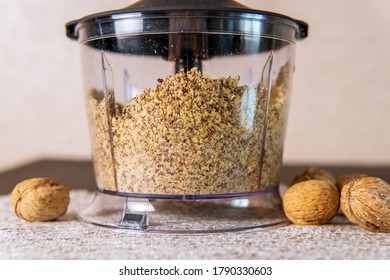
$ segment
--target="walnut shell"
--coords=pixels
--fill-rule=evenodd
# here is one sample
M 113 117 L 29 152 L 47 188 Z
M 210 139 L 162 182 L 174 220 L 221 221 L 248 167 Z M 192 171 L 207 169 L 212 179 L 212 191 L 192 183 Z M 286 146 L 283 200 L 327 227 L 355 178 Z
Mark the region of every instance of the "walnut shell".
M 351 173 L 347 174 L 344 174 L 339 176 L 337 179 L 336 185 L 340 193 L 341 193 L 343 186 L 344 186 L 355 180 L 366 177 L 369 177 L 369 175 L 362 173 Z
M 21 182 L 15 186 L 11 196 L 11 202 L 16 216 L 30 222 L 42 222 L 54 220 L 59 217 L 65 214 L 70 201 L 69 190 L 64 186 L 48 178 L 33 178 Z
M 345 216 L 352 222 L 370 231 L 377 232 L 390 232 L 390 185 L 381 179 L 376 177 L 365 177 L 360 179 L 355 180 L 344 186 L 341 195 L 341 208 Z
M 327 170 L 322 168 L 314 167 L 309 167 L 298 174 L 293 178 L 290 184 L 290 186 L 291 186 L 297 183 L 309 180 L 321 180 L 329 183 L 334 185 L 336 184 L 336 180 L 334 176 Z
M 302 225 L 321 225 L 331 220 L 337 213 L 339 206 L 339 192 L 335 186 L 327 182 L 320 180 L 307 180 L 293 185 L 285 192 L 283 199 L 283 208 L 288 219 L 295 224 Z

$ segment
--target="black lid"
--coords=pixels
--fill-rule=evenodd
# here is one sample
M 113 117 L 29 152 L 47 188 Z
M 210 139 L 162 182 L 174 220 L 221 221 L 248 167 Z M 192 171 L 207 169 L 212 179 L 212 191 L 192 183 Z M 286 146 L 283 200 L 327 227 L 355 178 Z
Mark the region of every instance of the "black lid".
M 193 10 L 200 9 L 204 10 L 217 9 L 221 10 L 228 9 L 249 9 L 248 7 L 241 4 L 233 0 L 185 0 L 187 1 L 179 0 L 141 0 L 125 8 L 126 9 L 141 11 L 150 11 L 183 10 Z
M 79 38 L 77 27 L 82 24 L 97 24 L 110 18 L 112 19 L 113 16 L 117 17 L 121 15 L 133 13 L 150 14 L 163 14 L 169 17 L 172 12 L 188 12 L 186 13 L 196 12 L 225 13 L 237 15 L 250 14 L 254 16 L 261 16 L 263 20 L 267 20 L 272 19 L 272 21 L 278 20 L 287 25 L 293 25 L 297 30 L 295 37 L 297 39 L 301 39 L 307 37 L 308 31 L 308 24 L 302 21 L 283 15 L 271 12 L 252 9 L 233 0 L 150 0 L 141 0 L 133 4 L 122 9 L 102 12 L 90 15 L 67 23 L 66 26 L 66 33 L 69 38 L 75 39 Z

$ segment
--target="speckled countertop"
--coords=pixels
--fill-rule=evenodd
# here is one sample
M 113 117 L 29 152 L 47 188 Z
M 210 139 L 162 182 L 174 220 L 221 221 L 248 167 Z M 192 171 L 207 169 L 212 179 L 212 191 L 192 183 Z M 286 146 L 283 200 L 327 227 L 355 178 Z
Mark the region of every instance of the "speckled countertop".
M 350 224 L 343 216 L 337 216 L 329 225 L 305 227 L 292 225 L 265 230 L 259 230 L 254 232 L 188 235 L 166 235 L 145 233 L 137 234 L 128 231 L 103 228 L 83 223 L 77 220 L 77 212 L 81 209 L 83 202 L 90 199 L 94 193 L 79 190 L 71 192 L 71 203 L 67 214 L 60 221 L 45 223 L 27 223 L 15 217 L 10 204 L 10 195 L 0 196 L 0 259 L 191 259 L 343 259 L 390 259 L 390 234 L 371 233 L 355 225 Z

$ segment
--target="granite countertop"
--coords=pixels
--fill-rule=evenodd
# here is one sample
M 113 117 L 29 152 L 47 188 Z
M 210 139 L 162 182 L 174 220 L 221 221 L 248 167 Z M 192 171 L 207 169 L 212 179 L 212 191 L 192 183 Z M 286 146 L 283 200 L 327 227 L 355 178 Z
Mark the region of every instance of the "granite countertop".
M 130 231 L 104 228 L 80 222 L 77 218 L 77 214 L 93 196 L 93 192 L 82 190 L 72 190 L 71 195 L 71 203 L 67 214 L 58 221 L 43 223 L 29 223 L 19 219 L 13 214 L 9 194 L 0 196 L 0 259 L 140 259 L 187 259 L 191 260 L 202 259 L 333 259 L 390 259 L 390 234 L 372 233 L 348 222 L 344 216 L 338 215 L 330 224 L 319 226 L 302 226 L 290 225 L 264 230 L 259 230 L 251 232 L 177 235 L 168 234 L 135 233 Z

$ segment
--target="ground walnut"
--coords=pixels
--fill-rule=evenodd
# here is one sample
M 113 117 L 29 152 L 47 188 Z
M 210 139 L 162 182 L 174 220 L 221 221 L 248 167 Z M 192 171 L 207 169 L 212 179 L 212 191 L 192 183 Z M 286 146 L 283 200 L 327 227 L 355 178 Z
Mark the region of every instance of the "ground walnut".
M 11 196 L 11 201 L 15 214 L 20 218 L 32 222 L 42 222 L 54 220 L 59 217 L 65 214 L 70 201 L 69 190 L 64 186 L 48 178 L 33 178 L 21 182 L 15 186 Z
M 295 184 L 288 189 L 284 195 L 283 200 L 283 208 L 288 219 L 295 224 L 302 225 L 321 225 L 331 220 L 337 213 L 339 206 L 339 193 L 337 189 L 333 184 L 320 180 L 307 180 Z
M 344 186 L 341 195 L 341 208 L 345 216 L 352 222 L 368 230 L 375 232 L 390 232 L 390 185 L 381 179 L 376 177 L 366 177 L 355 180 Z

